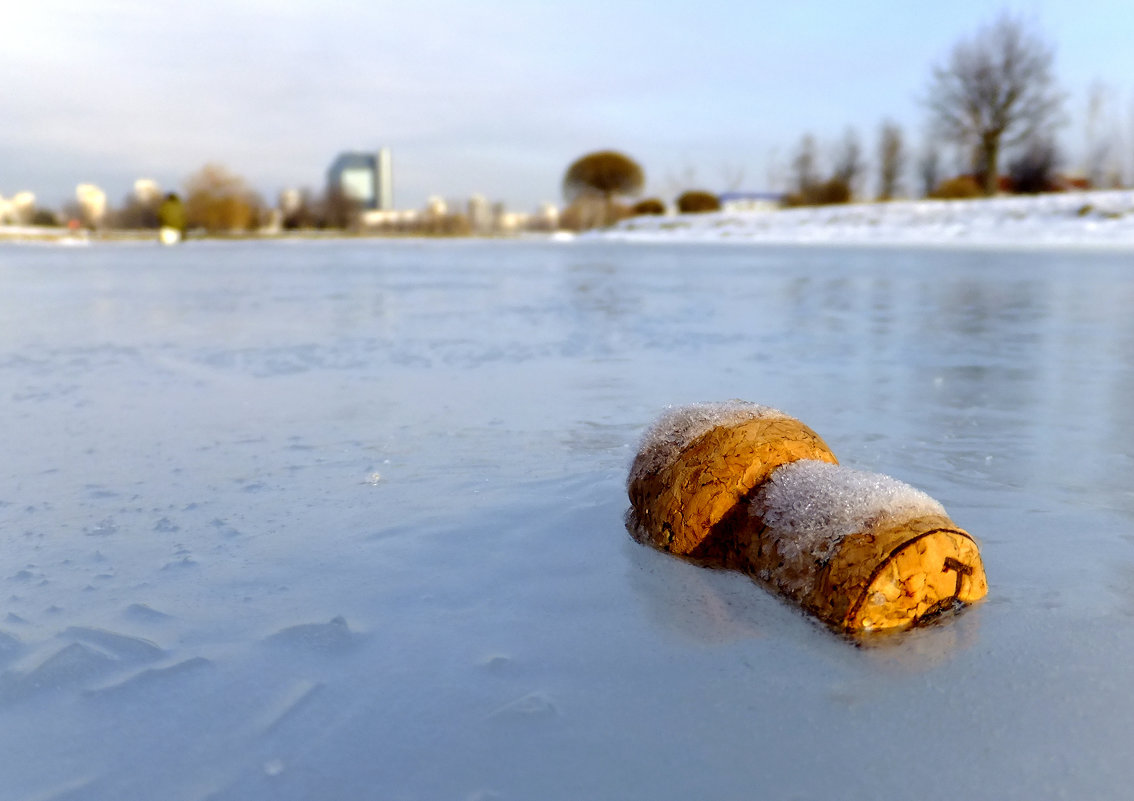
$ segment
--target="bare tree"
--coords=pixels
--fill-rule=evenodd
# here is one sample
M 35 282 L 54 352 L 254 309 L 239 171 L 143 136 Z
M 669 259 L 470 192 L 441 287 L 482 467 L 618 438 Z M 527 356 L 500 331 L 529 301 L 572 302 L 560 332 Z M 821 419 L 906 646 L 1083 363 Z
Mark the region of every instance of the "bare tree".
M 899 125 L 891 120 L 885 120 L 880 128 L 878 154 L 879 182 L 878 200 L 889 200 L 893 198 L 901 180 L 901 176 L 905 166 L 906 155 L 904 149 L 902 130 Z
M 832 176 L 823 180 L 819 173 L 816 141 L 810 133 L 801 138 L 791 162 L 789 191 L 782 200 L 785 206 L 820 205 L 849 202 L 852 198 L 851 180 L 861 172 L 861 153 L 856 135 L 849 128 L 841 150 L 837 151 Z
M 843 183 L 853 193 L 857 182 L 864 170 L 861 144 L 857 132 L 852 128 L 847 128 L 842 140 L 836 148 L 832 178 Z
M 327 228 L 357 231 L 360 227 L 363 208 L 359 200 L 347 194 L 341 186 L 330 186 L 323 197 L 322 206 L 322 222 Z
M 816 143 L 814 137 L 810 134 L 805 134 L 801 139 L 791 163 L 792 181 L 791 191 L 798 194 L 802 197 L 806 197 L 813 193 L 815 187 L 818 183 Z
M 927 197 L 931 195 L 937 187 L 941 179 L 940 151 L 934 142 L 930 140 L 925 143 L 918 161 L 918 173 L 922 190 L 922 195 Z
M 696 186 L 699 182 L 697 178 L 697 170 L 694 165 L 686 161 L 679 171 L 670 170 L 666 172 L 665 181 L 665 194 L 675 196 L 692 186 Z
M 720 174 L 725 191 L 730 192 L 738 191 L 744 183 L 745 171 L 743 165 L 738 165 L 731 163 L 726 163 L 721 165 Z
M 126 229 L 155 229 L 159 227 L 158 208 L 163 198 L 159 195 L 152 197 L 140 197 L 135 193 L 130 193 L 124 200 L 121 207 L 114 213 L 111 226 Z
M 778 147 L 772 145 L 767 152 L 765 163 L 765 179 L 767 189 L 771 191 L 780 191 L 785 188 L 784 183 L 784 168 L 781 162 L 781 155 Z
M 212 233 L 255 229 L 258 224 L 262 201 L 248 186 L 243 178 L 231 172 L 219 164 L 212 163 L 206 165 L 185 180 L 186 196 L 184 206 L 187 222 L 190 228 L 202 227 Z
M 1128 110 L 1128 115 L 1126 127 L 1126 135 L 1121 137 L 1122 141 L 1122 150 L 1125 155 L 1125 162 L 1132 168 L 1134 168 L 1134 152 L 1131 151 L 1131 143 L 1130 138 L 1134 136 L 1134 103 L 1132 103 Z M 1134 185 L 1134 169 L 1124 178 L 1128 186 Z
M 1016 17 L 1004 13 L 992 23 L 955 45 L 946 63 L 934 68 L 926 102 L 931 113 L 934 127 L 953 142 L 972 148 L 978 162 L 983 168 L 984 192 L 991 196 L 997 189 L 1001 149 L 1031 138 L 1059 121 L 1064 95 L 1056 88 L 1052 72 L 1054 49 Z
M 1122 183 L 1121 132 L 1116 116 L 1112 111 L 1115 105 L 1113 90 L 1104 82 L 1094 81 L 1089 89 L 1085 123 L 1085 152 L 1084 175 L 1094 187 L 1118 187 Z

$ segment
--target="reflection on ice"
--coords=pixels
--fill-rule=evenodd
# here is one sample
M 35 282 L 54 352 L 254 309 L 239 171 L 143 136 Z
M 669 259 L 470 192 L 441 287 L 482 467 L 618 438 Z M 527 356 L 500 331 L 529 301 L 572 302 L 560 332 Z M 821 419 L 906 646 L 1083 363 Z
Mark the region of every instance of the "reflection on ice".
M 658 552 L 628 539 L 623 549 L 627 560 L 626 576 L 629 588 L 644 606 L 654 624 L 692 641 L 706 645 L 763 636 L 762 628 L 781 621 L 786 616 L 798 617 L 803 622 L 803 616 L 792 612 L 758 588 L 746 577 L 731 572 L 707 570 L 695 565 L 665 557 Z

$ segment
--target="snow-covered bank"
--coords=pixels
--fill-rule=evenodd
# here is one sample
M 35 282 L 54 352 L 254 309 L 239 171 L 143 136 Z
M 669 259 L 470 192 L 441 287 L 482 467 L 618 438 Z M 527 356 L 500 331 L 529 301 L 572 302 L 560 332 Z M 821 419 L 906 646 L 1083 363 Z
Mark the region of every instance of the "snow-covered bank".
M 949 201 L 929 200 L 868 203 L 792 209 L 773 212 L 728 212 L 670 217 L 634 217 L 596 235 L 606 238 L 633 241 L 731 241 L 773 243 L 1017 246 L 1069 246 L 1134 248 L 1134 191 L 1122 190 Z

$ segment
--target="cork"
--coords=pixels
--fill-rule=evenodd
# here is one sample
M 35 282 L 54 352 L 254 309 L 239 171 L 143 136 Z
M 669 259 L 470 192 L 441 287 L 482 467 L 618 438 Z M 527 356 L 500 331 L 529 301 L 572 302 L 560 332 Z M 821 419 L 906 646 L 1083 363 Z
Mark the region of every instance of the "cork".
M 722 566 L 733 565 L 741 549 L 735 528 L 749 526 L 744 503 L 754 488 L 764 482 L 777 467 L 803 458 L 835 462 L 835 457 L 818 435 L 799 421 L 773 408 L 739 401 L 699 404 L 675 409 L 663 416 L 648 432 L 629 472 L 628 491 L 632 507 L 628 525 L 635 538 L 662 550 Z
M 741 568 L 836 629 L 852 633 L 909 628 L 984 597 L 988 587 L 978 547 L 971 535 L 956 525 L 938 502 L 919 490 L 888 476 L 812 461 L 803 461 L 779 468 L 753 494 L 749 507 L 749 527 L 739 535 L 746 553 Z
M 985 597 L 988 584 L 976 540 L 951 520 L 940 503 L 926 494 L 892 477 L 843 467 L 813 431 L 781 412 L 752 404 L 740 408 L 736 403 L 693 407 L 670 412 L 648 432 L 630 473 L 629 492 L 632 508 L 628 525 L 636 538 L 659 549 L 703 563 L 739 569 L 836 630 L 852 635 L 912 628 Z

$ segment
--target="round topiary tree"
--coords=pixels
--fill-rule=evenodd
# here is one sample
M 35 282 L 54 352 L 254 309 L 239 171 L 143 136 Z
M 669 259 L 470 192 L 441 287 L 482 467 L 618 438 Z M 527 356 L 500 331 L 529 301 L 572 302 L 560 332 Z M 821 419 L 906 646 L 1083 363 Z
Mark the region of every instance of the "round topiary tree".
M 621 196 L 635 195 L 641 191 L 644 183 L 644 174 L 640 166 L 630 157 L 615 151 L 598 151 L 582 156 L 570 165 L 563 179 L 563 194 L 569 205 L 586 209 L 585 217 L 595 225 L 605 225 L 617 219 L 615 199 Z
M 677 200 L 677 206 L 680 213 L 703 213 L 719 211 L 721 207 L 718 198 L 710 192 L 699 190 L 689 190 L 679 196 Z

